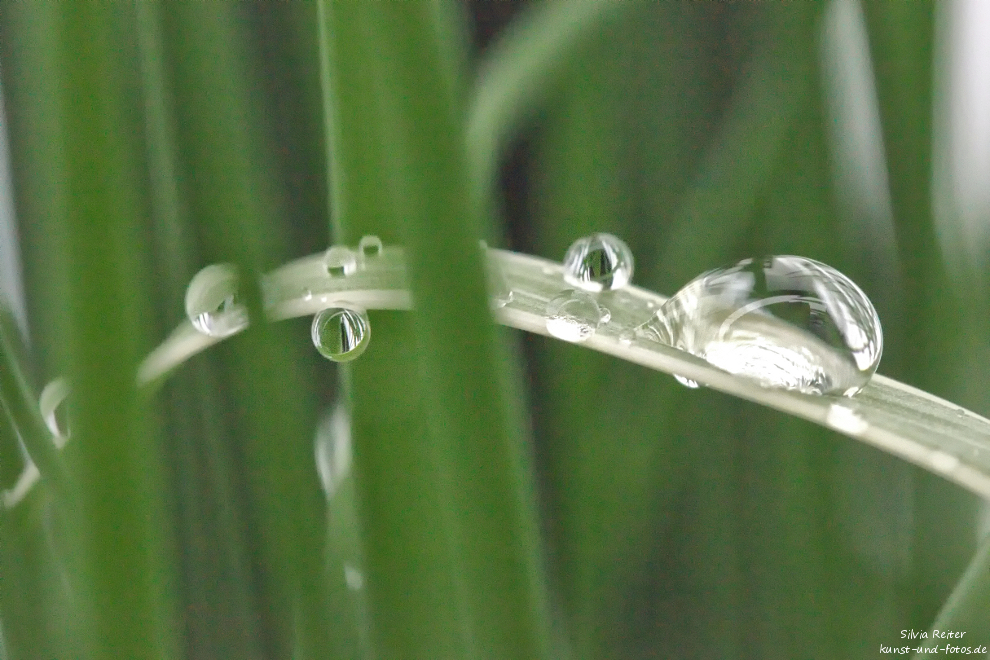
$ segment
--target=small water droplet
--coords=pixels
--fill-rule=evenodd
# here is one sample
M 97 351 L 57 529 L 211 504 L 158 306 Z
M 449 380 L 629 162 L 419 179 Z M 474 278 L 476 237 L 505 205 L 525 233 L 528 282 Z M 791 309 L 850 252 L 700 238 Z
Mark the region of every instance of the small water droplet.
M 634 265 L 633 257 L 630 249 L 622 240 L 613 235 L 605 233 L 595 233 L 577 240 L 569 247 L 564 258 L 564 278 L 568 284 L 590 292 L 619 289 L 627 285 L 632 278 Z
M 826 414 L 826 422 L 835 429 L 841 432 L 856 436 L 860 435 L 869 428 L 868 422 L 852 409 L 846 406 L 839 404 L 831 404 Z
M 311 332 L 313 344 L 321 354 L 333 361 L 344 362 L 357 358 L 367 349 L 370 339 L 370 323 L 366 312 L 360 309 L 332 308 L 323 310 L 314 316 Z
M 239 275 L 236 267 L 231 264 L 213 264 L 202 269 L 191 280 L 186 292 L 185 305 L 186 313 L 192 324 L 199 332 L 214 337 L 223 338 L 234 334 L 244 329 L 248 324 L 247 308 L 239 301 Z
M 383 248 L 382 240 L 377 235 L 365 235 L 359 240 L 358 247 L 358 251 L 361 256 L 365 258 L 376 257 L 382 252 Z
M 46 384 L 39 397 L 39 410 L 47 428 L 52 432 L 57 446 L 62 446 L 70 434 L 66 411 L 62 405 L 70 393 L 70 387 L 65 378 L 58 378 Z
M 302 297 L 304 301 L 311 301 L 313 297 L 313 294 L 311 290 L 307 288 L 308 289 L 304 289 Z
M 488 257 L 486 270 L 489 293 L 489 300 L 491 308 L 496 309 L 502 308 L 514 301 L 514 293 L 508 284 L 501 266 L 495 259 Z
M 609 309 L 603 306 L 600 306 L 600 310 L 601 316 L 600 323 L 603 324 L 610 322 L 611 318 L 611 313 Z
M 512 290 L 508 290 L 499 293 L 492 299 L 492 303 L 495 308 L 502 308 L 514 301 L 514 294 Z
M 352 274 L 356 268 L 356 259 L 353 251 L 344 246 L 335 245 L 330 247 L 325 254 L 324 259 L 325 266 L 330 277 L 343 277 Z
M 364 578 L 362 572 L 349 564 L 344 564 L 344 571 L 345 581 L 349 589 L 356 591 L 363 589 L 364 585 Z
M 595 333 L 601 321 L 602 314 L 598 305 L 590 295 L 580 291 L 566 290 L 548 302 L 546 314 L 546 326 L 551 335 L 569 342 L 579 343 L 587 340 Z
M 709 271 L 691 281 L 664 304 L 649 323 L 662 342 L 692 354 L 725 371 L 752 379 L 764 387 L 794 390 L 809 394 L 857 394 L 867 383 L 878 366 L 882 351 L 882 331 L 875 309 L 864 293 L 851 280 L 827 265 L 803 257 L 779 256 L 746 260 L 732 266 Z
M 635 337 L 635 330 L 631 328 L 627 328 L 621 331 L 618 338 L 620 343 L 626 346 L 631 345 Z
M 327 498 L 332 497 L 345 477 L 349 474 L 352 459 L 351 426 L 349 413 L 343 404 L 337 404 L 329 414 L 324 414 L 318 426 L 315 441 L 315 461 L 320 480 Z
M 934 450 L 930 456 L 930 461 L 933 468 L 941 472 L 947 473 L 952 471 L 958 466 L 960 462 L 959 458 L 939 450 Z

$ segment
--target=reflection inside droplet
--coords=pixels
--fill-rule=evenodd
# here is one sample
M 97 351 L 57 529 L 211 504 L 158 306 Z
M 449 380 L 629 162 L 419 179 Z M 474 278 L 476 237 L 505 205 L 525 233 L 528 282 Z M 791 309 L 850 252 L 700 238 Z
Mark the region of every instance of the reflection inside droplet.
M 323 310 L 314 316 L 311 331 L 311 337 L 314 345 L 321 354 L 333 361 L 342 362 L 353 360 L 361 355 L 367 349 L 370 339 L 370 324 L 367 314 L 363 309 L 332 308 Z
M 568 249 L 564 259 L 564 279 L 570 285 L 586 291 L 597 292 L 622 288 L 630 282 L 633 274 L 634 264 L 632 253 L 628 246 L 620 239 L 613 235 L 605 233 L 596 233 L 576 240 Z

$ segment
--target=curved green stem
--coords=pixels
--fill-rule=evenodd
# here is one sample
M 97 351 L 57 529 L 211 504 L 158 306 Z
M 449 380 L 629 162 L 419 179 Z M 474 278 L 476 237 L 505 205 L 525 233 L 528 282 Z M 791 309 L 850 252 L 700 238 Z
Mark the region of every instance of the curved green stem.
M 9 334 L 12 329 L 0 322 L 0 408 L 6 414 L 21 440 L 25 449 L 39 472 L 50 486 L 58 490 L 64 489 L 68 484 L 68 477 L 53 438 L 42 420 L 38 405 L 38 398 L 34 394 L 18 361 Z
M 493 46 L 489 55 L 481 65 L 468 112 L 466 142 L 475 193 L 484 200 L 494 182 L 499 160 L 508 144 L 512 133 L 526 116 L 546 101 L 554 80 L 571 59 L 569 55 L 590 37 L 624 12 L 635 8 L 637 3 L 606 0 L 579 0 L 575 2 L 542 2 L 518 20 L 502 39 Z

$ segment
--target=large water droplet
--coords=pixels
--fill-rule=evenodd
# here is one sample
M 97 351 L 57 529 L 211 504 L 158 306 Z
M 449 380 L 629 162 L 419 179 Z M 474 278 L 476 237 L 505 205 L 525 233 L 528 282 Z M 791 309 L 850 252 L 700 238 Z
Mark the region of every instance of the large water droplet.
M 602 312 L 595 300 L 588 294 L 580 291 L 566 290 L 548 302 L 546 313 L 546 326 L 551 335 L 569 342 L 578 343 L 585 341 L 594 334 L 602 320 Z
M 762 386 L 795 390 L 810 394 L 843 394 L 849 397 L 863 389 L 876 369 L 882 353 L 882 331 L 875 309 L 861 289 L 835 269 L 814 260 L 792 256 L 777 256 L 760 259 L 747 259 L 735 265 L 706 272 L 683 287 L 659 309 L 649 325 L 661 341 L 699 357 L 728 372 L 753 379 Z
M 564 277 L 568 284 L 587 291 L 595 292 L 618 289 L 627 285 L 632 278 L 634 263 L 631 251 L 622 240 L 613 235 L 605 233 L 595 233 L 577 240 L 567 250 L 564 260 Z
M 352 274 L 356 269 L 356 258 L 354 252 L 350 249 L 344 246 L 335 245 L 329 248 L 325 254 L 324 261 L 328 274 L 332 277 L 343 277 Z
M 243 330 L 248 324 L 247 308 L 240 302 L 238 293 L 239 283 L 239 275 L 236 267 L 231 264 L 214 264 L 205 267 L 194 276 L 186 290 L 185 305 L 186 313 L 192 324 L 198 331 L 209 336 L 221 338 L 229 336 Z
M 65 378 L 58 378 L 46 384 L 39 397 L 39 411 L 47 427 L 53 435 L 56 445 L 62 446 L 70 434 L 65 407 L 63 403 L 70 393 L 70 388 Z
M 321 354 L 333 361 L 344 362 L 357 358 L 367 349 L 370 339 L 370 323 L 366 312 L 360 309 L 332 308 L 323 310 L 314 316 L 311 333 L 314 345 Z

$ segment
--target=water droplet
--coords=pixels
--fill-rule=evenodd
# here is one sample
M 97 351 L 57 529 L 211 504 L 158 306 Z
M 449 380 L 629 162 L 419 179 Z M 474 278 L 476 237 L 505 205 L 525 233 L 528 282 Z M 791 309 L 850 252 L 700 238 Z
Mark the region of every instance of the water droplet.
M 632 278 L 634 263 L 631 249 L 620 239 L 608 233 L 595 233 L 577 240 L 568 249 L 564 259 L 564 276 L 566 283 L 587 291 L 597 292 L 622 288 L 628 284 Z
M 600 311 L 601 315 L 600 322 L 602 324 L 608 323 L 611 319 L 611 313 L 609 309 L 603 306 L 600 306 Z
M 933 468 L 941 472 L 947 473 L 952 471 L 958 466 L 960 462 L 959 458 L 939 450 L 934 450 L 929 457 Z
M 505 306 L 514 301 L 514 293 L 508 284 L 501 266 L 498 262 L 489 257 L 487 260 L 487 277 L 490 299 L 489 297 L 490 305 L 494 310 Z
M 311 333 L 314 345 L 321 354 L 333 361 L 344 362 L 352 360 L 360 356 L 366 349 L 370 340 L 370 325 L 367 314 L 363 309 L 332 308 L 323 310 L 314 316 Z
M 304 289 L 302 297 L 304 301 L 311 301 L 313 297 L 313 294 L 311 290 L 307 288 L 308 289 Z
M 350 471 L 352 455 L 350 416 L 344 404 L 337 404 L 329 414 L 324 414 L 317 429 L 315 441 L 315 461 L 320 480 L 327 498 L 332 497 Z
M 343 277 L 352 274 L 356 268 L 356 259 L 353 251 L 344 246 L 331 246 L 325 254 L 324 261 L 328 274 L 332 277 Z
M 344 574 L 347 587 L 353 591 L 360 591 L 364 586 L 364 578 L 362 572 L 349 564 L 344 564 Z
M 234 334 L 244 329 L 248 324 L 247 308 L 240 302 L 238 291 L 239 287 L 239 275 L 236 267 L 231 264 L 213 264 L 202 269 L 192 279 L 186 291 L 185 304 L 186 313 L 192 324 L 199 332 L 214 337 L 223 338 Z
M 698 382 L 680 375 L 674 374 L 674 378 L 680 383 L 686 387 L 693 389 L 697 389 L 701 386 Z
M 41 393 L 39 399 L 39 407 L 40 413 L 47 427 L 53 435 L 57 445 L 61 446 L 69 436 L 69 427 L 65 408 L 62 404 L 70 393 L 70 387 L 65 378 L 58 378 L 46 384 Z
M 831 404 L 826 414 L 826 422 L 835 429 L 841 432 L 856 436 L 860 435 L 869 428 L 868 422 L 852 409 L 846 406 L 839 404 Z
M 877 367 L 882 353 L 882 331 L 875 309 L 864 293 L 848 278 L 827 265 L 803 257 L 779 256 L 746 260 L 732 266 L 706 272 L 683 287 L 659 309 L 649 324 L 661 341 L 696 356 L 725 371 L 755 380 L 761 386 L 801 391 L 808 394 L 857 394 L 867 383 Z
M 514 294 L 512 290 L 506 290 L 508 291 L 503 291 L 495 295 L 492 300 L 492 303 L 495 308 L 502 308 L 514 301 Z
M 593 335 L 600 324 L 602 315 L 599 306 L 591 296 L 581 291 L 566 290 L 548 302 L 546 314 L 546 326 L 551 335 L 569 342 L 579 343 L 585 341 Z
M 383 248 L 382 240 L 377 235 L 365 235 L 359 240 L 358 247 L 358 251 L 361 256 L 365 258 L 376 257 L 382 252 Z
M 626 346 L 631 345 L 635 337 L 635 333 L 634 329 L 630 328 L 626 328 L 620 332 L 618 339 L 620 343 Z

